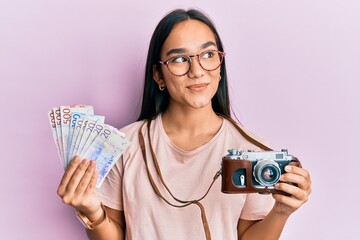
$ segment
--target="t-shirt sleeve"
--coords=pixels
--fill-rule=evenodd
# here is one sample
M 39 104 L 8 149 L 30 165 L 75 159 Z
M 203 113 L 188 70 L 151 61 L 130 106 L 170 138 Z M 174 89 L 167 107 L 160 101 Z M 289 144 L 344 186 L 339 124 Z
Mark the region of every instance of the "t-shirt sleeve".
M 241 213 L 240 218 L 246 220 L 260 220 L 266 217 L 267 215 L 274 205 L 275 200 L 273 199 L 271 195 L 264 195 L 256 193 L 249 193 L 251 194 L 247 194 L 244 206 Z
M 104 205 L 110 208 L 123 211 L 122 185 L 122 163 L 123 157 L 120 157 L 120 158 L 117 162 L 112 168 L 104 180 L 100 188 L 96 188 L 96 192 L 98 196 Z

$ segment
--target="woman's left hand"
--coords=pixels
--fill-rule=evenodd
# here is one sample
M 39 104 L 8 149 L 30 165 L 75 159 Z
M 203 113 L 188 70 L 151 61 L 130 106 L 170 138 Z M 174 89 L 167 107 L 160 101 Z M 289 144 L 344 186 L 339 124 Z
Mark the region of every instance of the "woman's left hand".
M 273 194 L 273 198 L 276 200 L 274 207 L 275 212 L 282 215 L 288 216 L 298 209 L 301 205 L 307 202 L 309 196 L 311 192 L 311 181 L 309 172 L 305 169 L 291 165 L 285 167 L 286 173 L 282 174 L 280 181 L 282 182 L 277 183 L 275 186 L 277 190 L 280 190 L 290 194 L 290 196 L 283 195 L 279 194 Z M 285 182 L 295 183 L 297 185 L 293 185 Z

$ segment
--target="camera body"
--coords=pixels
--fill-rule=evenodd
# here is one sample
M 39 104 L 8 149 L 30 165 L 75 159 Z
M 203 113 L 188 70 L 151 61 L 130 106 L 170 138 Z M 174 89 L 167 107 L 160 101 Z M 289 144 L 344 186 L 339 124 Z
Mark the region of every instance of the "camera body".
M 285 195 L 289 195 L 282 191 L 276 190 L 274 186 L 279 180 L 281 175 L 285 172 L 284 167 L 290 164 L 296 166 L 300 166 L 300 162 L 296 157 L 289 155 L 286 149 L 279 151 L 252 151 L 254 150 L 241 151 L 234 149 L 228 149 L 229 154 L 222 158 L 222 192 L 227 193 L 261 193 L 263 194 L 276 193 Z

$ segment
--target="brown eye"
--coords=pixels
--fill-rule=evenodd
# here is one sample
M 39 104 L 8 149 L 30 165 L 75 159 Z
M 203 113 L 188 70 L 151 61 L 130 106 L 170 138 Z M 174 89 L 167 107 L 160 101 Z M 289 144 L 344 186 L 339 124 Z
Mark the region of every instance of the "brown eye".
M 183 56 L 177 56 L 179 57 L 174 57 L 169 61 L 172 63 L 182 63 L 187 62 L 189 61 L 187 57 Z
M 215 51 L 206 51 L 208 52 L 204 52 L 202 56 L 202 58 L 206 59 L 211 58 L 213 58 L 214 54 L 215 56 Z

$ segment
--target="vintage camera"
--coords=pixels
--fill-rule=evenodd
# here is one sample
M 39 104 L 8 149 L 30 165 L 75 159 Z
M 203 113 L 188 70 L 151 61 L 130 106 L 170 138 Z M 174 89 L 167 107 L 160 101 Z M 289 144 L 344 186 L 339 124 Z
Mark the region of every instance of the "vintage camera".
M 284 167 L 290 164 L 296 166 L 300 166 L 300 162 L 296 157 L 289 155 L 286 149 L 279 151 L 254 151 L 250 150 L 246 151 L 241 151 L 234 149 L 228 149 L 229 154 L 222 158 L 222 192 L 227 193 L 253 193 L 255 192 L 264 194 L 277 193 L 289 195 L 281 191 L 275 189 L 274 185 L 279 181 L 281 174 L 285 173 Z

